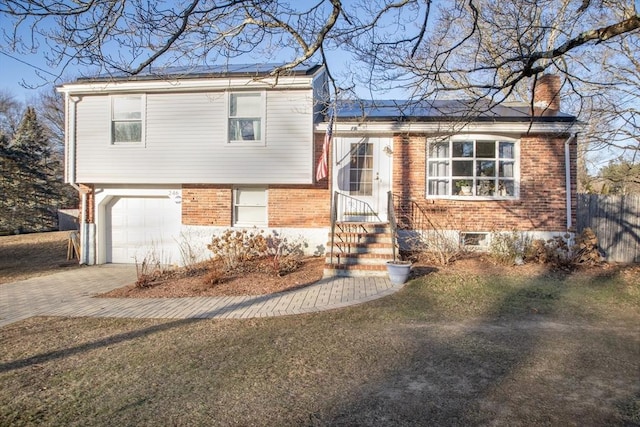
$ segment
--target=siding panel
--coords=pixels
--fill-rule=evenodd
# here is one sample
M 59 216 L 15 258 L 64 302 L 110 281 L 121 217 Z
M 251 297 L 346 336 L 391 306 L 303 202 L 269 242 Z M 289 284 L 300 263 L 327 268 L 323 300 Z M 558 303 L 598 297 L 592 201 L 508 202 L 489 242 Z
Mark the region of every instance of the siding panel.
M 313 164 L 313 102 L 310 90 L 270 90 L 266 92 L 265 146 L 229 146 L 226 142 L 226 96 L 225 92 L 196 93 L 146 94 L 146 138 L 144 146 L 133 147 L 111 146 L 109 139 L 109 118 L 110 98 L 106 96 L 85 96 L 77 105 L 78 182 L 91 183 L 122 183 L 137 184 L 160 183 L 247 184 L 307 184 L 312 182 Z

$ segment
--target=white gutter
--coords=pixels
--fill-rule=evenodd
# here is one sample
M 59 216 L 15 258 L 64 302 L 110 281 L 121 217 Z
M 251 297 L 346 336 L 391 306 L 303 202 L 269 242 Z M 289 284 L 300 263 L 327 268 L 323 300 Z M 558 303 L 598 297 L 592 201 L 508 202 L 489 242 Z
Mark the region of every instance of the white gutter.
M 258 79 L 250 78 L 215 78 L 189 79 L 169 78 L 165 80 L 153 79 L 147 80 L 119 81 L 115 80 L 111 81 L 78 82 L 65 84 L 61 89 L 80 95 L 87 94 L 141 92 L 149 93 L 156 92 L 215 91 L 227 90 L 232 87 L 256 90 L 276 87 L 280 89 L 312 89 L 312 81 L 315 76 L 296 76 L 266 77 Z
M 540 122 L 532 123 L 528 121 L 518 122 L 475 122 L 463 123 L 455 122 L 451 123 L 445 122 L 406 122 L 388 121 L 372 122 L 342 121 L 334 126 L 334 135 L 393 134 L 409 132 L 416 133 L 441 133 L 445 134 L 458 133 L 492 133 L 519 134 L 538 133 L 555 134 L 572 132 L 576 130 L 576 123 L 570 122 Z M 316 123 L 314 131 L 321 134 L 326 132 L 327 122 Z
M 567 139 L 564 144 L 565 158 L 565 172 L 566 206 L 566 227 L 568 232 L 572 227 L 572 210 L 571 203 L 572 199 L 571 186 L 571 169 L 570 148 L 570 144 L 572 140 L 577 141 L 577 133 Z

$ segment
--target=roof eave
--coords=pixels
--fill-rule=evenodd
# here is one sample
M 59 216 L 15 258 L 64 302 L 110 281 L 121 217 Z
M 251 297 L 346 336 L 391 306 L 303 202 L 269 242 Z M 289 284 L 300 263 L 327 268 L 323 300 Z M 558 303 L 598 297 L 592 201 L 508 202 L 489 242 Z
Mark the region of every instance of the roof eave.
M 435 134 L 490 133 L 522 135 L 523 134 L 565 134 L 581 132 L 584 127 L 582 123 L 576 120 L 568 121 L 564 120 L 556 121 L 524 121 L 520 120 L 516 121 L 501 120 L 487 121 L 460 121 L 442 120 L 420 121 L 394 121 L 390 120 L 364 121 L 350 121 L 343 118 L 334 123 L 334 134 L 354 135 L 363 134 L 385 134 L 390 135 L 403 133 L 422 134 Z M 321 122 L 316 125 L 315 132 L 326 132 L 327 122 Z

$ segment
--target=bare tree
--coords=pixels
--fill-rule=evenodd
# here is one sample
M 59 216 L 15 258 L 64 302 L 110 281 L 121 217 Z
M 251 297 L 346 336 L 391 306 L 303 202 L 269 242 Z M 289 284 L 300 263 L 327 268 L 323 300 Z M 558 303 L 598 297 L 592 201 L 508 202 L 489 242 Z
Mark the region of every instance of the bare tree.
M 349 92 L 355 82 L 365 83 L 373 93 L 382 89 L 403 86 L 417 99 L 463 96 L 500 102 L 511 100 L 529 101 L 527 94 L 539 75 L 548 72 L 563 74 L 574 112 L 600 118 L 611 125 L 611 129 L 593 136 L 593 148 L 603 143 L 637 151 L 638 77 L 638 47 L 640 16 L 633 0 L 386 0 L 318 0 L 311 2 L 276 0 L 188 0 L 172 2 L 154 2 L 115 0 L 46 1 L 42 0 L 6 0 L 0 4 L 0 17 L 14 25 L 2 28 L 2 50 L 16 52 L 42 52 L 51 64 L 59 65 L 60 74 L 70 66 L 90 67 L 92 73 L 127 73 L 133 75 L 143 72 L 162 74 L 164 67 L 174 65 L 186 67 L 226 63 L 246 54 L 265 62 L 278 60 L 285 63 L 273 68 L 273 75 L 279 75 L 308 60 L 325 62 L 336 92 Z M 348 75 L 339 73 L 334 59 L 338 52 L 345 52 L 356 60 Z
M 432 14 L 432 29 L 419 34 L 424 38 L 408 38 L 402 44 L 391 36 L 395 27 L 371 36 L 367 43 L 353 43 L 353 47 L 370 66 L 369 80 L 377 79 L 377 86 L 402 84 L 418 98 L 448 97 L 452 98 L 493 99 L 494 105 L 506 101 L 522 101 L 532 105 L 531 88 L 541 73 L 554 73 L 563 76 L 563 105 L 588 125 L 582 138 L 581 161 L 593 171 L 613 157 L 621 156 L 632 163 L 640 161 L 640 63 L 637 56 L 640 51 L 640 33 L 637 26 L 638 15 L 633 2 L 613 1 L 593 3 L 568 0 L 477 0 L 472 2 L 444 3 L 434 10 L 423 8 L 422 13 Z M 491 104 L 475 104 L 476 108 L 491 108 Z M 416 20 L 420 11 L 416 10 Z
M 51 87 L 40 92 L 36 100 L 36 108 L 39 114 L 39 118 L 41 122 L 46 130 L 53 152 L 59 154 L 63 153 L 64 143 L 65 119 L 64 100 L 63 95 Z
M 410 66 L 412 60 L 423 66 L 421 76 L 440 83 L 442 74 L 456 76 L 467 73 L 470 87 L 489 90 L 513 86 L 523 79 L 540 73 L 582 47 L 605 43 L 640 29 L 640 19 L 632 1 L 612 0 L 563 2 L 563 15 L 555 15 L 556 0 L 510 2 L 516 10 L 489 17 L 481 11 L 491 0 L 455 0 L 439 3 L 442 7 L 435 13 L 429 0 L 360 0 L 344 4 L 339 0 L 318 0 L 312 4 L 277 0 L 197 0 L 173 2 L 149 2 L 114 0 L 46 1 L 37 0 L 7 1 L 0 4 L 0 13 L 13 20 L 13 28 L 4 28 L 5 48 L 28 50 L 41 49 L 53 63 L 99 66 L 105 71 L 119 71 L 136 74 L 153 64 L 201 64 L 252 52 L 270 56 L 287 51 L 289 62 L 273 71 L 282 72 L 329 49 L 348 42 L 357 54 L 365 54 L 372 64 Z M 478 52 L 492 55 L 492 64 L 460 63 L 456 58 L 457 51 L 472 48 L 483 38 L 493 38 L 495 52 Z M 33 34 L 43 36 L 47 46 L 38 46 L 38 38 L 23 38 L 18 30 L 27 25 Z M 522 38 L 521 50 L 512 50 L 508 38 Z M 496 82 L 491 73 L 511 71 Z M 528 18 L 525 27 L 513 19 Z M 612 9 L 619 13 L 602 13 Z M 519 9 L 518 4 L 528 5 Z
M 13 95 L 7 92 L 0 92 L 0 135 L 4 134 L 6 138 L 11 138 L 16 131 L 22 112 L 22 106 Z

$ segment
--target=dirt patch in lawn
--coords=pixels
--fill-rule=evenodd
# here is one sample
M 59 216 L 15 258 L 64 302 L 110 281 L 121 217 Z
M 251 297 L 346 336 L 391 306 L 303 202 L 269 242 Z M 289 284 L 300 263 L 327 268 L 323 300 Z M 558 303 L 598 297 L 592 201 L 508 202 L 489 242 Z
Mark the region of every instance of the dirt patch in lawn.
M 0 284 L 26 279 L 31 277 L 44 275 L 53 273 L 62 269 L 78 268 L 78 259 L 67 261 L 67 252 L 69 231 L 63 231 L 59 232 L 40 233 L 6 236 L 0 236 Z
M 216 283 L 212 283 L 211 279 L 212 269 L 207 267 L 212 263 L 206 263 L 190 272 L 182 269 L 168 273 L 149 286 L 142 287 L 132 284 L 114 290 L 98 296 L 113 298 L 168 298 L 202 296 L 221 296 L 260 295 L 286 291 L 310 285 L 321 279 L 323 274 L 324 258 L 316 257 L 311 257 L 303 260 L 302 264 L 299 269 L 288 274 L 280 276 L 269 271 L 267 266 L 254 266 L 253 271 L 229 273 L 225 275 Z
M 168 272 L 154 279 L 147 285 L 141 286 L 134 283 L 98 296 L 100 297 L 117 298 L 166 298 L 208 296 L 226 296 L 263 295 L 291 290 L 310 285 L 322 279 L 325 257 L 310 257 L 304 259 L 302 264 L 296 271 L 280 276 L 272 272 L 268 263 L 264 262 L 251 266 L 245 271 L 225 274 L 217 283 L 212 283 L 211 278 L 216 266 L 209 261 L 189 270 L 179 269 Z M 450 265 L 437 267 L 425 261 L 418 260 L 413 264 L 412 278 L 424 276 L 438 270 L 453 274 L 509 274 L 535 276 L 551 272 L 547 265 L 529 264 L 521 266 L 510 266 L 497 265 L 483 256 L 472 255 L 463 258 Z

